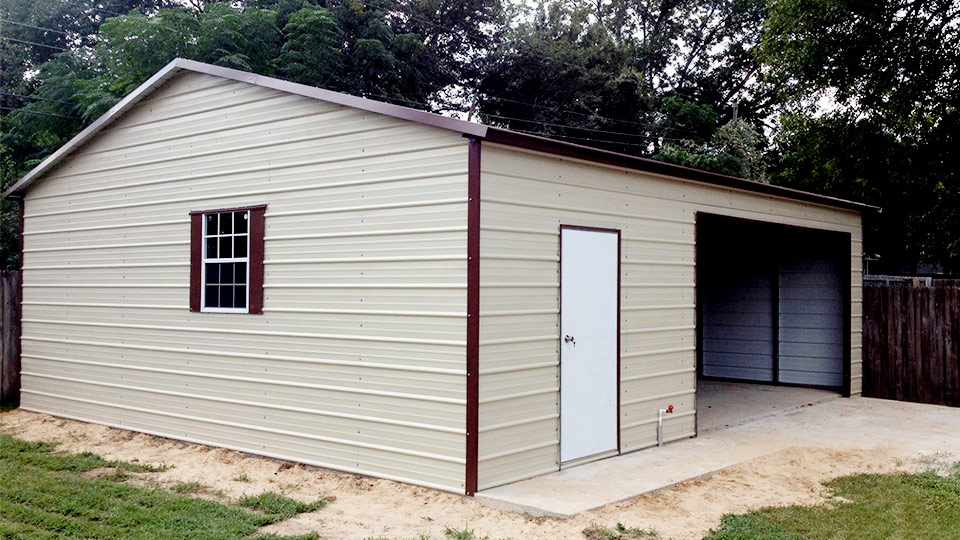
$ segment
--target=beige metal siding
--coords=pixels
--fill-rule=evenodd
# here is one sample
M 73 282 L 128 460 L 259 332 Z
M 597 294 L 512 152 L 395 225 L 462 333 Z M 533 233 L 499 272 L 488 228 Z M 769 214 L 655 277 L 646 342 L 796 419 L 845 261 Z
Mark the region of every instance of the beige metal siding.
M 479 484 L 481 489 L 558 469 L 559 226 L 563 224 L 622 229 L 621 322 L 621 451 L 628 452 L 656 444 L 657 409 L 673 403 L 676 412 L 667 417 L 664 430 L 666 441 L 695 435 L 695 215 L 697 211 L 851 233 L 853 393 L 860 393 L 861 344 L 861 226 L 859 213 L 545 155 L 484 143 L 482 156 L 481 253 L 481 314 L 479 440 Z
M 23 408 L 460 492 L 464 491 L 467 144 L 459 134 L 212 76 L 189 73 L 177 76 L 64 161 L 28 192 L 25 222 Z M 264 315 L 189 313 L 190 211 L 266 203 Z

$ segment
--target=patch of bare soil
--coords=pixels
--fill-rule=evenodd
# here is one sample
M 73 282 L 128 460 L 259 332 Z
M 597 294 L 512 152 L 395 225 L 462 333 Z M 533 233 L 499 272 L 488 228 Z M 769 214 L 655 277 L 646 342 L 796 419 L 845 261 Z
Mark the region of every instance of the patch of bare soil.
M 662 536 L 680 539 L 699 538 L 716 526 L 724 513 L 740 513 L 765 506 L 821 503 L 825 498 L 822 482 L 854 472 L 883 473 L 905 468 L 888 450 L 848 450 L 796 447 L 742 463 L 712 475 L 565 519 L 539 518 L 488 507 L 470 498 L 394 482 L 304 467 L 229 450 L 213 448 L 24 411 L 10 411 L 0 415 L 0 430 L 26 440 L 56 440 L 62 443 L 58 451 L 96 453 L 109 460 L 122 460 L 169 467 L 165 471 L 144 475 L 163 486 L 181 482 L 198 482 L 206 493 L 232 499 L 271 490 L 308 503 L 325 496 L 332 501 L 326 508 L 265 527 L 267 533 L 299 534 L 317 530 L 324 539 L 358 539 L 371 537 L 410 538 L 423 534 L 442 539 L 445 527 L 472 529 L 479 537 L 527 539 L 532 538 L 583 538 L 582 531 L 592 523 L 611 525 L 618 523 L 658 531 Z

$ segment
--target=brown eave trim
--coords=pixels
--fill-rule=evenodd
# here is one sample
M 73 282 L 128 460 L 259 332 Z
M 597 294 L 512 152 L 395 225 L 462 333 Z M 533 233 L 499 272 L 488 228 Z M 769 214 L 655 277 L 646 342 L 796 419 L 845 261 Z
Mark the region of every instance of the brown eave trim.
M 570 158 L 619 167 L 741 190 L 808 202 L 862 212 L 867 211 L 880 212 L 880 208 L 875 206 L 766 183 L 748 180 L 645 158 L 638 157 L 522 133 L 490 127 L 484 139 L 491 142 Z
M 467 287 L 466 352 L 466 406 L 465 493 L 470 496 L 476 493 L 478 485 L 479 374 L 480 295 L 480 249 L 481 141 L 477 139 L 470 139 L 468 145 L 468 198 L 467 221 Z
M 198 215 L 216 213 L 227 212 L 250 211 L 266 209 L 267 205 L 265 203 L 260 205 L 245 206 L 239 207 L 234 207 L 204 210 L 196 210 L 190 211 L 190 215 Z
M 182 71 L 190 71 L 246 83 L 375 113 L 451 131 L 473 138 L 578 159 L 753 192 L 862 212 L 869 211 L 880 213 L 879 207 L 774 185 L 723 175 L 638 157 L 488 126 L 419 110 L 219 66 L 178 58 L 172 61 L 71 140 L 45 159 L 1 195 L 5 198 L 25 191 L 33 181 L 41 177 L 76 149 L 169 79 Z

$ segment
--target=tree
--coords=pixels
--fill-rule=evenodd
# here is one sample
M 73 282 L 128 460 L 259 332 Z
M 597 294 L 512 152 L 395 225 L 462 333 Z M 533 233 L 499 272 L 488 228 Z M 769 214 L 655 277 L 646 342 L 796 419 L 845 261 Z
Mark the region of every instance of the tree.
M 957 129 L 960 125 L 960 5 L 953 0 L 910 1 L 906 0 L 773 0 L 767 17 L 761 57 L 773 75 L 785 80 L 787 110 L 776 143 L 772 177 L 778 183 L 867 201 L 884 207 L 884 212 L 870 223 L 866 250 L 880 254 L 885 271 L 915 271 L 919 261 L 942 266 L 947 272 L 960 272 L 960 225 L 957 214 L 960 189 Z M 816 103 L 825 99 L 834 103 L 823 113 L 816 111 Z
M 775 80 L 760 78 L 760 64 L 753 52 L 759 44 L 765 10 L 763 0 L 615 0 L 608 2 L 544 2 L 527 15 L 528 21 L 518 25 L 492 54 L 479 88 L 479 107 L 485 121 L 631 154 L 658 155 L 664 146 L 698 148 L 708 144 L 719 126 L 727 121 L 730 101 L 739 102 L 741 112 L 758 128 L 776 103 Z
M 479 0 L 463 3 L 432 0 L 398 3 L 391 0 L 338 0 L 329 2 L 294 0 L 257 0 L 233 3 L 194 1 L 187 6 L 168 0 L 73 0 L 69 2 L 10 0 L 0 6 L 3 19 L 18 22 L 13 38 L 38 43 L 30 46 L 3 40 L 3 115 L 0 119 L 0 161 L 4 189 L 174 58 L 179 57 L 286 78 L 290 80 L 424 108 L 473 64 L 472 58 L 499 15 L 498 2 Z M 16 203 L 2 202 L 3 235 L 0 239 L 0 261 L 9 266 L 16 261 Z

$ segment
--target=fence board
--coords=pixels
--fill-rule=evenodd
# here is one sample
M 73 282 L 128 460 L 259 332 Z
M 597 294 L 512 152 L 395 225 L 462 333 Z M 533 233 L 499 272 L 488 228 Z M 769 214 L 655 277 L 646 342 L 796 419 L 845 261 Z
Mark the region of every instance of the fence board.
M 0 406 L 7 407 L 15 407 L 19 405 L 20 383 L 20 271 L 5 271 L 0 274 Z
M 863 395 L 869 397 L 960 406 L 960 282 L 936 283 L 929 287 L 916 287 L 901 285 L 869 285 L 864 288 L 864 368 Z

